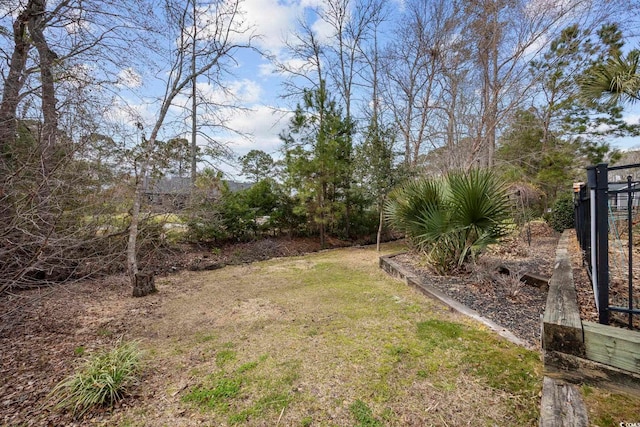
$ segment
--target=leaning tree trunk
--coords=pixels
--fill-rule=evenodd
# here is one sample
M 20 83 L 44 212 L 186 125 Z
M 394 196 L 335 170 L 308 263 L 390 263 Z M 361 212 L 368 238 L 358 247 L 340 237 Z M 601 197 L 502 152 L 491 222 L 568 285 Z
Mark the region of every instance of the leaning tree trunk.
M 29 3 L 32 7 L 28 27 L 34 45 L 38 52 L 42 90 L 42 108 L 44 121 L 39 143 L 41 176 L 39 208 L 46 227 L 51 227 L 51 184 L 50 177 L 54 167 L 58 124 L 54 78 L 52 69 L 56 55 L 50 48 L 44 36 L 43 31 L 45 24 L 45 0 L 33 0 Z
M 170 105 L 170 102 L 165 101 L 160 113 L 160 118 L 156 123 L 152 131 L 149 139 L 143 141 L 143 154 L 139 172 L 137 178 L 131 214 L 131 222 L 129 228 L 129 234 L 127 248 L 127 268 L 131 283 L 134 288 L 136 287 L 136 276 L 138 275 L 137 242 L 142 203 L 145 189 L 144 185 L 147 173 L 151 166 L 150 161 L 158 134 L 162 123 Z
M 10 60 L 8 73 L 4 83 L 2 98 L 0 105 L 0 198 L 6 197 L 7 191 L 6 187 L 10 169 L 10 152 L 15 143 L 15 137 L 17 129 L 16 112 L 20 98 L 20 91 L 24 84 L 24 74 L 30 46 L 29 39 L 27 35 L 27 23 L 29 19 L 29 6 L 18 15 L 13 25 L 14 49 Z M 0 219 L 10 215 L 7 203 L 3 203 Z

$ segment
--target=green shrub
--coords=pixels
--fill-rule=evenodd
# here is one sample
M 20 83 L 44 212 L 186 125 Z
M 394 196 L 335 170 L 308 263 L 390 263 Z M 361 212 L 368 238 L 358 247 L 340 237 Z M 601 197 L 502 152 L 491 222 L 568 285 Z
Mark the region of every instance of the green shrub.
M 573 196 L 570 194 L 566 194 L 561 196 L 556 200 L 548 217 L 548 223 L 555 231 L 560 232 L 575 227 L 574 218 L 574 205 Z
M 219 218 L 210 215 L 208 218 L 197 218 L 187 221 L 188 231 L 185 239 L 190 242 L 215 241 L 225 240 L 228 236 Z
M 461 267 L 463 263 L 478 255 L 489 245 L 498 241 L 506 232 L 505 222 L 509 214 L 509 201 L 505 187 L 490 170 L 478 170 L 467 172 L 453 172 L 441 178 L 414 180 L 393 191 L 385 207 L 386 218 L 397 231 L 403 232 L 414 246 L 425 254 L 430 265 L 439 273 L 447 273 Z
M 98 353 L 86 360 L 85 364 L 76 372 L 63 380 L 52 390 L 51 395 L 56 401 L 56 407 L 60 409 L 69 409 L 76 415 L 80 416 L 93 407 L 112 405 L 123 398 L 127 393 L 130 387 L 136 384 L 137 374 L 140 367 L 141 352 L 135 342 L 128 343 L 120 343 L 113 350 Z

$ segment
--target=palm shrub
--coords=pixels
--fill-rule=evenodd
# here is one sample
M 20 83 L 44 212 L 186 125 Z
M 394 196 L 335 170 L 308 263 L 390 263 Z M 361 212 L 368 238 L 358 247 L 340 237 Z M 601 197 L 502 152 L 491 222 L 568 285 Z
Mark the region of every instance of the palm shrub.
M 393 191 L 385 207 L 385 216 L 394 228 L 404 233 L 412 245 L 426 256 L 428 263 L 440 274 L 450 273 L 461 267 L 465 262 L 477 256 L 489 245 L 497 242 L 507 231 L 505 223 L 509 215 L 509 200 L 506 188 L 490 170 L 475 169 L 468 172 L 451 172 L 442 178 L 423 178 L 409 182 Z
M 113 350 L 101 352 L 86 360 L 85 364 L 76 372 L 63 380 L 52 390 L 51 395 L 57 402 L 56 407 L 70 410 L 77 416 L 81 416 L 88 410 L 95 407 L 112 405 L 123 398 L 131 387 L 137 382 L 137 376 L 140 366 L 141 353 L 135 341 L 126 343 L 119 343 Z

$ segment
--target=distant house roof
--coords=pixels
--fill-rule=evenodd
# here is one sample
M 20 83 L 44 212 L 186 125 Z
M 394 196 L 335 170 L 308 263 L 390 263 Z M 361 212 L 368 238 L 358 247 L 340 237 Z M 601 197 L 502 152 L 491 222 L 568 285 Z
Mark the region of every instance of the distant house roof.
M 185 195 L 189 194 L 191 190 L 191 182 L 190 177 L 177 177 L 164 177 L 152 184 L 150 188 L 146 191 L 147 193 L 158 194 Z M 228 187 L 231 192 L 236 192 L 250 188 L 254 184 L 237 182 L 234 181 L 222 180 Z
M 189 194 L 191 186 L 191 181 L 189 177 L 164 177 L 159 180 L 152 183 L 151 187 L 147 191 L 151 193 L 160 194 Z
M 626 182 L 610 182 L 608 185 L 608 191 L 620 191 L 624 190 L 628 188 L 628 183 Z M 640 184 L 639 182 L 632 182 L 630 187 L 634 190 L 638 189 L 638 188 Z
M 222 182 L 225 182 L 231 192 L 235 192 L 245 190 L 250 188 L 254 185 L 252 183 L 248 183 L 232 181 L 225 180 Z

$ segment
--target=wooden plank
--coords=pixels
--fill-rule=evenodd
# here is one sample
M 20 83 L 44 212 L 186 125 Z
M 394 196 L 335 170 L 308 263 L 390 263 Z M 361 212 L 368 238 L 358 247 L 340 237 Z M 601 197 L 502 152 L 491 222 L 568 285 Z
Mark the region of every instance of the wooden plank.
M 569 382 L 579 384 L 589 384 L 616 392 L 622 392 L 631 394 L 640 397 L 640 376 L 631 372 L 600 363 L 575 356 L 553 351 L 543 351 L 544 363 L 544 375 L 556 379 L 560 379 Z
M 591 360 L 635 373 L 640 375 L 640 333 L 636 331 L 590 322 L 584 322 L 584 333 L 586 357 Z
M 525 272 L 520 276 L 519 280 L 525 284 L 542 289 L 543 290 L 548 290 L 549 284 L 549 278 L 540 275 L 535 273 L 529 272 Z M 511 270 L 507 266 L 501 265 L 497 267 L 497 273 L 504 275 L 508 275 L 512 274 Z
M 525 272 L 519 280 L 530 286 L 534 286 L 543 290 L 548 290 L 549 286 L 549 281 L 550 279 L 535 273 Z
M 392 255 L 381 256 L 379 259 L 379 267 L 391 276 L 399 279 L 404 280 L 408 277 L 415 277 L 410 273 L 403 269 L 400 263 L 396 262 L 393 258 L 401 254 L 394 254 Z
M 550 351 L 557 351 L 578 356 L 584 356 L 584 341 L 582 329 L 582 324 L 577 303 L 577 298 L 573 281 L 573 274 L 567 248 L 570 235 L 566 230 L 560 239 L 556 252 L 556 263 L 553 274 L 550 280 L 547 300 L 543 319 L 542 344 L 544 349 Z
M 588 427 L 588 420 L 587 411 L 580 393 L 576 386 L 544 376 L 542 394 L 539 427 Z

